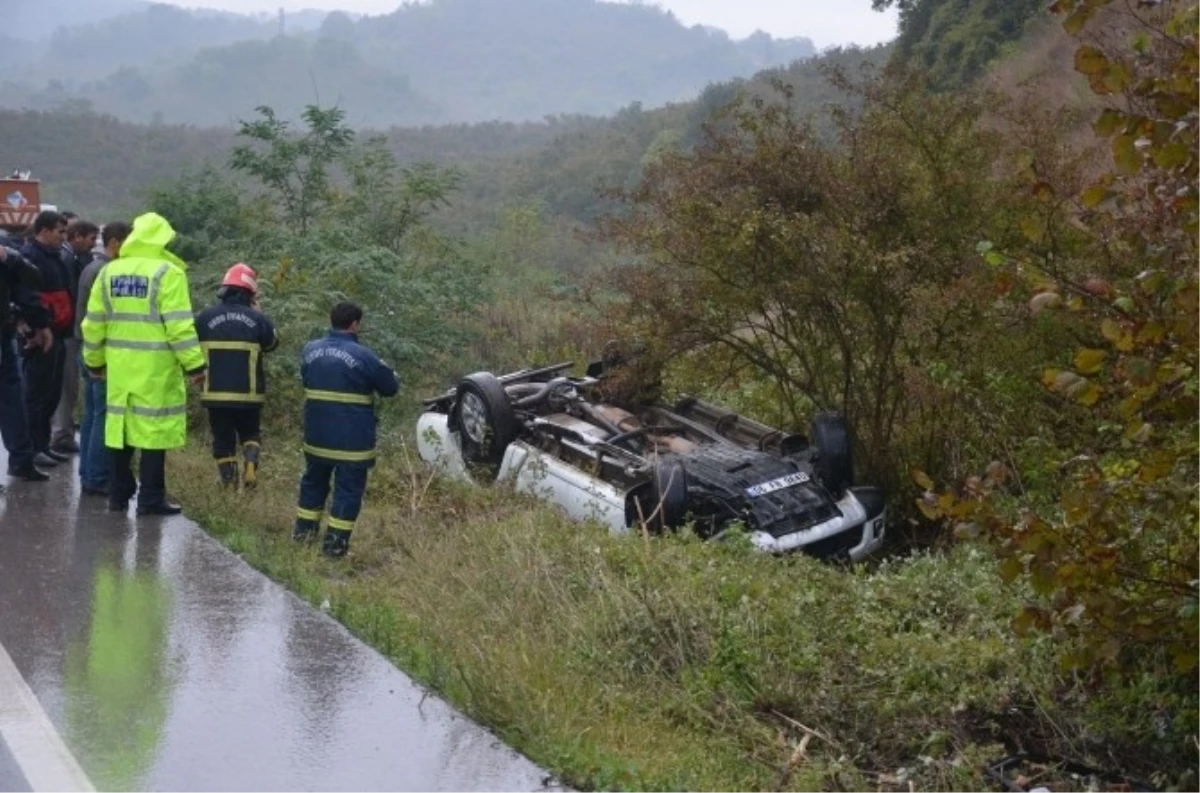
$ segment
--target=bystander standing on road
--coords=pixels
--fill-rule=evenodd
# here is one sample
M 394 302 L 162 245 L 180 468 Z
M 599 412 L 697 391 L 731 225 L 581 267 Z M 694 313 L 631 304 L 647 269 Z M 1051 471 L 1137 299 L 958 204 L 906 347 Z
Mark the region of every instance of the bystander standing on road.
M 108 453 L 104 442 L 107 392 L 106 379 L 92 375 L 83 364 L 80 354 L 80 369 L 84 377 L 84 404 L 79 443 L 80 450 L 79 471 L 82 493 L 89 495 L 107 495 L 109 486 Z M 76 307 L 76 339 L 83 340 L 82 323 L 85 317 L 92 288 L 106 264 L 117 257 L 121 246 L 132 230 L 126 222 L 111 222 L 104 225 L 102 237 L 103 248 L 81 272 Z
M 75 410 L 78 400 L 80 384 L 80 369 L 78 364 L 80 347 L 77 331 L 79 321 L 77 316 L 72 327 L 63 333 L 64 351 L 64 372 L 59 403 L 52 417 L 50 445 L 51 450 L 63 456 L 80 451 L 75 439 Z M 68 224 L 65 241 L 62 246 L 61 257 L 68 274 L 72 304 L 77 310 L 79 303 L 79 284 L 82 271 L 91 261 L 99 230 L 95 224 L 81 219 L 75 219 Z
M 208 413 L 213 439 L 213 452 L 222 484 L 228 488 L 236 488 L 239 480 L 237 449 L 240 441 L 243 460 L 242 481 L 245 488 L 255 488 L 260 458 L 262 408 L 266 397 L 266 384 L 262 353 L 274 350 L 279 344 L 273 323 L 258 309 L 258 286 L 256 272 L 244 263 L 236 263 L 227 271 L 217 295 L 220 302 L 198 314 L 196 321 L 197 332 L 206 355 L 208 367 L 201 399 Z
M 51 422 L 62 393 L 65 355 L 64 339 L 73 327 L 74 306 L 71 299 L 70 277 L 62 258 L 61 249 L 65 238 L 66 222 L 58 212 L 44 210 L 37 215 L 33 223 L 32 236 L 21 250 L 23 256 L 39 269 L 42 281 L 39 292 L 42 303 L 49 313 L 49 325 L 52 335 L 51 344 L 44 349 L 38 346 L 27 347 L 23 353 L 23 386 L 31 436 L 35 449 L 35 459 L 38 465 L 50 467 L 69 458 L 50 449 Z
M 30 481 L 45 481 L 49 476 L 34 464 L 35 451 L 30 434 L 20 373 L 17 340 L 19 326 L 27 332 L 25 344 L 48 348 L 51 342 L 47 313 L 41 303 L 36 291 L 41 286 L 41 272 L 15 249 L 0 246 L 0 436 L 8 453 L 8 475 Z
M 138 216 L 116 259 L 109 262 L 91 290 L 86 315 L 82 323 L 84 362 L 93 375 L 107 378 L 105 442 L 110 452 L 108 508 L 123 512 L 137 493 L 137 515 L 178 515 L 182 508 L 167 499 L 165 476 L 165 451 L 182 447 L 186 444 L 187 394 L 185 376 L 198 386 L 204 381 L 205 359 L 196 334 L 186 274 L 186 264 L 167 249 L 176 234 L 166 219 L 154 212 Z M 133 455 L 140 451 L 139 477 L 136 481 L 132 472 Z

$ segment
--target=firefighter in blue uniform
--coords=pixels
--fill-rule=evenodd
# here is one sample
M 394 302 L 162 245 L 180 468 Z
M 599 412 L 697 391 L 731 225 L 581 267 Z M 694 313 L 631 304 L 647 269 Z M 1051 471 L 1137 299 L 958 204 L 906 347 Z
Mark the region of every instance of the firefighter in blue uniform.
M 213 455 L 217 462 L 221 483 L 225 488 L 236 489 L 238 481 L 238 460 L 236 453 L 240 441 L 244 458 L 243 484 L 248 490 L 256 486 L 260 457 L 262 408 L 265 401 L 265 376 L 262 354 L 274 350 L 279 344 L 273 323 L 258 309 L 256 273 L 244 263 L 237 263 L 227 271 L 218 294 L 219 303 L 201 312 L 196 319 L 197 333 L 209 365 L 200 400 L 208 412 L 213 439 Z
M 293 539 L 303 542 L 316 539 L 333 478 L 333 496 L 322 546 L 324 555 L 335 557 L 345 556 L 361 506 L 370 467 L 374 466 L 376 435 L 374 395 L 394 397 L 400 389 L 396 373 L 357 339 L 363 311 L 352 303 L 342 302 L 331 310 L 331 330 L 326 337 L 307 343 L 301 355 L 301 372 L 306 398 L 304 413 L 306 470 L 300 482 L 299 504 Z

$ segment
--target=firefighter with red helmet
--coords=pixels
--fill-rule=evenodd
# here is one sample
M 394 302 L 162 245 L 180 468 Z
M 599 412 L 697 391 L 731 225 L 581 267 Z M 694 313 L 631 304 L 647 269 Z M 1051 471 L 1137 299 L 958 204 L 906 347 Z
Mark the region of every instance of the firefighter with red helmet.
M 257 277 L 254 270 L 243 263 L 236 263 L 226 273 L 217 295 L 219 302 L 196 317 L 196 329 L 208 362 L 201 400 L 208 412 L 213 439 L 213 454 L 216 459 L 221 483 L 227 488 L 236 489 L 239 479 L 237 448 L 241 444 L 243 455 L 242 483 L 245 488 L 253 488 L 257 483 L 261 438 L 261 416 L 266 390 L 263 354 L 278 347 L 278 338 L 272 322 L 259 310 Z

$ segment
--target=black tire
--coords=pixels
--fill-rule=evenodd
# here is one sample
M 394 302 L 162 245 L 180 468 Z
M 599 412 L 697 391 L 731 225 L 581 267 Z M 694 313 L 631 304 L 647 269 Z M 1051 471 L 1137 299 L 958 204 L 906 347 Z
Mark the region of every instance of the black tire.
M 494 471 L 499 468 L 508 445 L 518 437 L 521 426 L 503 386 L 495 376 L 485 371 L 466 376 L 458 385 L 453 411 L 454 426 L 458 429 L 464 459 L 469 465 L 484 466 Z
M 651 481 L 642 486 L 633 497 L 637 504 L 631 515 L 627 514 L 627 522 L 634 527 L 640 521 L 644 521 L 648 531 L 658 535 L 682 526 L 686 519 L 688 508 L 688 486 L 686 470 L 682 464 L 676 460 L 657 462 Z
M 851 435 L 848 423 L 841 413 L 820 413 L 813 417 L 811 436 L 813 446 L 817 449 L 816 472 L 823 485 L 838 498 L 854 483 L 854 476 Z

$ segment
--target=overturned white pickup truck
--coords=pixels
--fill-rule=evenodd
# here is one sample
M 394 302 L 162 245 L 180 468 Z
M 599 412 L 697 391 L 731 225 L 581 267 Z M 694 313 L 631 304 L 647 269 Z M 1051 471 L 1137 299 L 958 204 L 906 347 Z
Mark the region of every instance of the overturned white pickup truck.
M 420 457 L 449 475 L 468 481 L 506 481 L 562 507 L 571 517 L 596 520 L 619 532 L 643 526 L 655 533 L 689 525 L 702 537 L 716 538 L 738 523 L 760 550 L 779 553 L 801 551 L 823 558 L 860 560 L 882 547 L 885 529 L 885 495 L 879 487 L 854 487 L 849 428 L 840 414 L 818 414 L 812 421 L 811 438 L 786 433 L 688 396 L 671 405 L 618 405 L 604 399 L 604 365 L 593 364 L 584 378 L 566 376 L 571 362 L 497 376 L 483 371 L 464 378 L 456 387 L 428 401 L 416 427 Z

